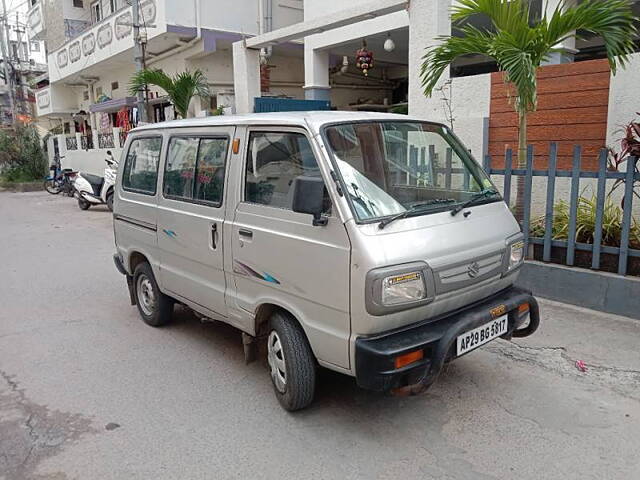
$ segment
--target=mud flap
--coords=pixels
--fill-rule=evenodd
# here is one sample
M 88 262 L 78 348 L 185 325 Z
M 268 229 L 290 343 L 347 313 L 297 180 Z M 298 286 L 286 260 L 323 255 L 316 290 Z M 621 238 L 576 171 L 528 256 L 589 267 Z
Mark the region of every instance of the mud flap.
M 136 303 L 135 293 L 134 286 L 133 277 L 129 275 L 126 275 L 127 284 L 130 297 L 130 301 L 132 306 L 137 304 Z
M 242 339 L 244 352 L 245 362 L 247 364 L 251 363 L 256 360 L 258 347 L 257 343 L 256 338 L 248 334 L 243 332 L 242 335 Z

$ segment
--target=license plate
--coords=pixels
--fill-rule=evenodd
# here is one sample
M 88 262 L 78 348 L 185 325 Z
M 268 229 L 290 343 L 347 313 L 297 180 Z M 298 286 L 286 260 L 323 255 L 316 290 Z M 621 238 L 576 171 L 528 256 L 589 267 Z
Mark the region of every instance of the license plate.
M 467 332 L 457 337 L 457 355 L 459 356 L 472 350 L 504 334 L 508 331 L 508 315 L 506 314 L 481 326 Z

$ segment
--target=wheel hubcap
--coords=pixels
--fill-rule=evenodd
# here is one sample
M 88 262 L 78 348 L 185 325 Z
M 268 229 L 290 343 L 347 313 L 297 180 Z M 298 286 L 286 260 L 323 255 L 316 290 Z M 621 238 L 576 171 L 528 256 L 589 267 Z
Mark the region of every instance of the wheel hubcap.
M 146 315 L 152 315 L 155 310 L 156 299 L 152 283 L 146 275 L 143 274 L 138 277 L 137 286 L 137 290 L 138 302 L 141 308 Z
M 285 391 L 286 383 L 286 365 L 281 342 L 279 337 L 275 330 L 270 332 L 268 340 L 268 362 L 270 367 L 272 380 L 278 391 L 282 393 Z

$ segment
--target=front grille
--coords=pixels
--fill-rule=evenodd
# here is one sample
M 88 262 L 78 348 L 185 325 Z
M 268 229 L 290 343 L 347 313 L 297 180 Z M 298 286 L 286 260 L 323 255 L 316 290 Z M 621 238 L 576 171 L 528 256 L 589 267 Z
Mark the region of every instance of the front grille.
M 488 278 L 499 274 L 502 270 L 504 251 L 500 251 L 477 258 L 465 260 L 465 261 L 439 268 L 434 273 L 436 284 L 436 293 L 441 294 L 467 287 L 480 282 Z

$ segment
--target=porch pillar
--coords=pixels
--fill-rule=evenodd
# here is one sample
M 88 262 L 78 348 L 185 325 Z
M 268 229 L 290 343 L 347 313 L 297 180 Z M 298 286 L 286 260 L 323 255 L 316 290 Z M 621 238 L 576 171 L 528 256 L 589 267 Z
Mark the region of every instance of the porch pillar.
M 305 85 L 303 88 L 305 92 L 305 99 L 310 100 L 321 100 L 330 101 L 329 69 L 329 51 L 315 50 L 310 43 L 305 42 L 304 62 L 305 66 Z
M 233 60 L 234 88 L 236 109 L 236 113 L 243 114 L 254 112 L 254 99 L 261 96 L 260 83 L 260 74 L 259 49 L 248 49 L 245 45 L 243 41 L 233 43 Z
M 574 61 L 575 54 L 579 51 L 576 48 L 575 36 L 568 38 L 554 46 L 556 48 L 561 48 L 563 51 L 551 53 L 547 61 L 543 62 L 543 65 L 570 63 Z M 549 0 L 543 3 L 543 8 L 546 10 L 541 13 L 546 14 L 548 20 L 551 18 L 558 5 L 563 4 L 564 7 L 574 6 L 577 0 L 567 0 L 563 2 L 560 0 Z
M 450 13 L 452 0 L 411 0 L 408 11 L 409 17 L 409 114 L 430 119 L 443 119 L 444 114 L 440 97 L 436 91 L 430 98 L 424 97 L 420 76 L 420 69 L 426 48 L 435 45 L 437 36 L 451 34 L 451 26 Z M 447 68 L 438 83 L 441 85 L 449 79 L 449 73 Z

